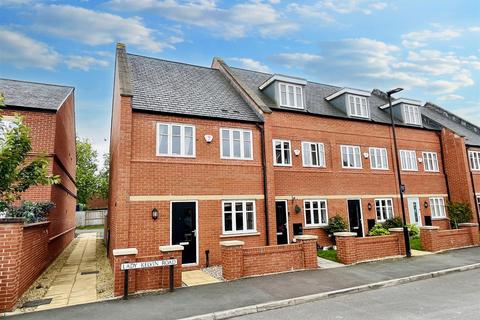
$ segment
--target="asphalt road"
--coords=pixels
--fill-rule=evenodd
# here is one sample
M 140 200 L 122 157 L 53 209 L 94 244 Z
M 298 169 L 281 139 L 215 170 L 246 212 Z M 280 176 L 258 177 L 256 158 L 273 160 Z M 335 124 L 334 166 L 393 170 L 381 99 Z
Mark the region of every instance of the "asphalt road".
M 361 320 L 390 319 L 433 319 L 438 320 L 449 319 L 480 319 L 480 269 L 458 273 L 456 273 L 436 278 L 414 282 L 408 284 L 360 293 L 352 294 L 291 307 L 240 317 L 235 319 L 250 320 L 273 319 L 277 320 L 298 319 L 346 320 L 351 319 Z

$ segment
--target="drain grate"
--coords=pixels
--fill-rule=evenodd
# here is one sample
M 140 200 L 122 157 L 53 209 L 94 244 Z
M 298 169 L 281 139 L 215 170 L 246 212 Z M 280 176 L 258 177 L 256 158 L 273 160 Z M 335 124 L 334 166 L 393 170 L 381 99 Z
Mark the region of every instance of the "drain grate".
M 53 298 L 45 298 L 47 299 L 42 299 L 29 301 L 24 303 L 22 306 L 22 308 L 27 308 L 36 307 L 42 305 L 50 304 Z
M 81 275 L 96 274 L 100 273 L 98 272 L 100 271 L 83 271 L 85 272 L 81 272 Z

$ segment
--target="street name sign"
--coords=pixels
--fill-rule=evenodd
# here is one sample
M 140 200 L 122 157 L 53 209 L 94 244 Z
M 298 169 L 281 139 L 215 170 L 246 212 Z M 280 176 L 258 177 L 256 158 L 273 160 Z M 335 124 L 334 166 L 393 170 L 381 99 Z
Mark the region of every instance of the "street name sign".
M 121 270 L 141 269 L 148 268 L 156 267 L 171 266 L 177 265 L 177 259 L 169 259 L 165 260 L 159 260 L 142 262 L 126 263 L 121 264 Z

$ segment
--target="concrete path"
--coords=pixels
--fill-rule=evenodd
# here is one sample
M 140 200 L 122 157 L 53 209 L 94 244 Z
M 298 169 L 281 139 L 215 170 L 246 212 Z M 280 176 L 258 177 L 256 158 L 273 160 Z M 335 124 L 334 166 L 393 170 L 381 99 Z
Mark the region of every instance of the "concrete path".
M 40 306 L 36 309 L 37 311 L 84 303 L 92 302 L 97 300 L 96 279 L 96 240 L 97 234 L 95 233 L 84 233 L 74 240 L 77 242 L 75 247 L 61 270 L 52 283 L 43 299 L 54 298 L 50 304 Z
M 318 257 L 317 258 L 317 263 L 319 267 L 319 268 L 326 269 L 336 268 L 340 267 L 344 267 L 346 265 L 337 262 L 322 258 Z
M 177 289 L 172 293 L 132 297 L 128 300 L 113 300 L 27 314 L 17 317 L 21 319 L 65 319 L 88 320 L 131 319 L 153 320 L 164 319 L 176 319 L 259 304 L 348 288 L 416 275 L 457 267 L 480 263 L 480 247 L 465 249 L 418 257 L 378 261 L 339 268 L 287 273 L 269 276 L 251 278 L 228 282 Z
M 182 272 L 182 281 L 184 285 L 188 287 L 208 284 L 217 283 L 221 282 L 221 281 L 200 270 L 194 270 L 192 271 L 186 271 Z

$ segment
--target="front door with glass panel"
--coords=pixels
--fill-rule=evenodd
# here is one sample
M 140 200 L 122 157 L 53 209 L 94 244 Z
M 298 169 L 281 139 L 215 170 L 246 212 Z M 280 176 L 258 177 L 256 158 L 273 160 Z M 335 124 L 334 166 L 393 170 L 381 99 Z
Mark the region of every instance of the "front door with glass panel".
M 197 262 L 197 249 L 196 206 L 196 202 L 172 202 L 172 223 L 171 227 L 172 233 L 172 245 L 181 245 L 185 248 L 182 253 L 182 264 L 192 264 Z
M 422 224 L 422 220 L 420 206 L 419 198 L 408 198 L 408 206 L 410 219 L 410 223 L 419 226 L 423 225 Z

